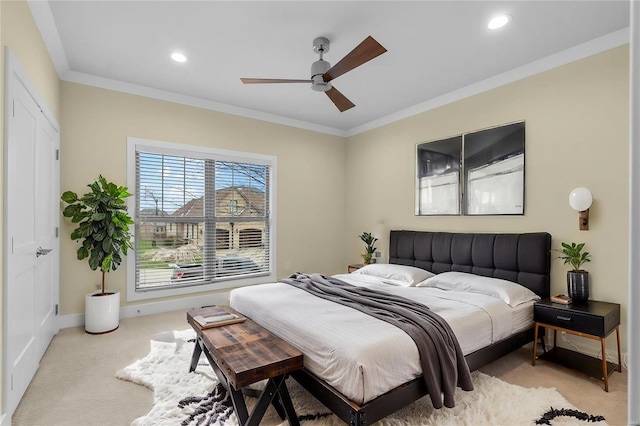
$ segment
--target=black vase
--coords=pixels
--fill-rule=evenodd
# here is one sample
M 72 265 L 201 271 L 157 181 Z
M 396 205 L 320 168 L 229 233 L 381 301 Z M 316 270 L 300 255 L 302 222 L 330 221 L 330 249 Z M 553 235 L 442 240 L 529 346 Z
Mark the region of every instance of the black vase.
M 567 271 L 567 285 L 568 295 L 574 303 L 587 303 L 589 296 L 589 276 L 587 271 Z

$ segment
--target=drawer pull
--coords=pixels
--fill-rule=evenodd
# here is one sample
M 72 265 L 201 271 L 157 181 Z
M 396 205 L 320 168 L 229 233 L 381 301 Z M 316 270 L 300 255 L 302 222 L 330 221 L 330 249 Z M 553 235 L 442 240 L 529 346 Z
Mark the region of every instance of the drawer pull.
M 565 321 L 571 321 L 571 317 L 563 316 L 557 316 L 557 319 Z

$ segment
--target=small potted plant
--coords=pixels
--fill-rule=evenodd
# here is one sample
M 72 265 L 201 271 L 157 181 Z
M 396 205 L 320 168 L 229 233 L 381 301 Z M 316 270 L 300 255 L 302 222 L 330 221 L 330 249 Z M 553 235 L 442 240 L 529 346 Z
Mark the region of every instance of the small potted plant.
M 88 185 L 91 190 L 81 197 L 71 191 L 63 192 L 61 200 L 68 204 L 63 211 L 63 216 L 71 218 L 71 222 L 78 225 L 70 235 L 72 240 L 81 241 L 81 245 L 77 250 L 77 260 L 87 259 L 91 269 L 102 271 L 102 282 L 100 291 L 85 295 L 85 330 L 91 334 L 99 334 L 109 332 L 119 328 L 119 318 L 120 293 L 105 291 L 105 273 L 116 270 L 122 262 L 122 256 L 127 254 L 128 249 L 132 248 L 129 227 L 134 223 L 128 214 L 125 199 L 131 195 L 126 187 L 109 182 L 101 175 L 94 182 Z
M 589 253 L 583 250 L 585 243 L 581 243 L 577 244 L 572 242 L 571 244 L 562 242 L 562 249 L 557 251 L 563 254 L 557 257 L 564 260 L 564 265 L 569 264 L 573 269 L 567 272 L 567 289 L 569 297 L 575 302 L 587 302 L 589 297 L 589 278 L 588 271 L 581 269 L 582 264 L 592 261 Z
M 365 251 L 362 255 L 364 264 L 370 264 L 373 256 L 376 251 L 375 243 L 378 239 L 374 237 L 370 232 L 364 232 L 360 235 L 360 239 L 365 243 Z

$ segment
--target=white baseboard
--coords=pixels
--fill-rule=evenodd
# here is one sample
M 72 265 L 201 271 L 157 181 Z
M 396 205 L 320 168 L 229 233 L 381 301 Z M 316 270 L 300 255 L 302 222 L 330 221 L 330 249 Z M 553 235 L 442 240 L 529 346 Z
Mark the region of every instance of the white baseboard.
M 215 304 L 226 305 L 229 303 L 229 292 L 219 292 L 221 293 L 210 294 L 164 301 L 138 304 L 125 306 L 120 308 L 120 319 L 130 318 L 167 312 L 183 309 L 187 310 L 192 308 Z M 58 317 L 58 325 L 60 329 L 74 327 L 84 326 L 84 314 L 71 314 Z M 5 426 L 1 423 L 0 426 Z
M 6 415 L 6 413 L 2 413 L 0 416 L 0 426 L 11 426 L 11 417 Z

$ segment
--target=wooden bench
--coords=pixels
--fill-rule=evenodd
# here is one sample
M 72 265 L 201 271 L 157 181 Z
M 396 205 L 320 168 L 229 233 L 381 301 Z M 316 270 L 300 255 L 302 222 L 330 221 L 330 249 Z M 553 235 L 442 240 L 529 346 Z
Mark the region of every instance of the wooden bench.
M 295 348 L 249 319 L 239 323 L 204 329 L 193 319 L 193 311 L 188 311 L 187 320 L 197 333 L 196 343 L 191 361 L 190 372 L 196 369 L 201 353 L 204 353 L 220 381 L 230 394 L 235 412 L 241 425 L 250 426 L 258 425 L 270 403 L 274 404 L 280 415 L 286 417 L 290 425 L 300 425 L 287 389 L 285 379 L 290 373 L 303 368 L 303 355 Z M 268 381 L 250 415 L 243 396 L 242 388 L 265 379 Z M 278 397 L 281 403 L 284 410 L 279 409 Z M 231 312 L 238 313 L 229 308 L 225 308 Z

